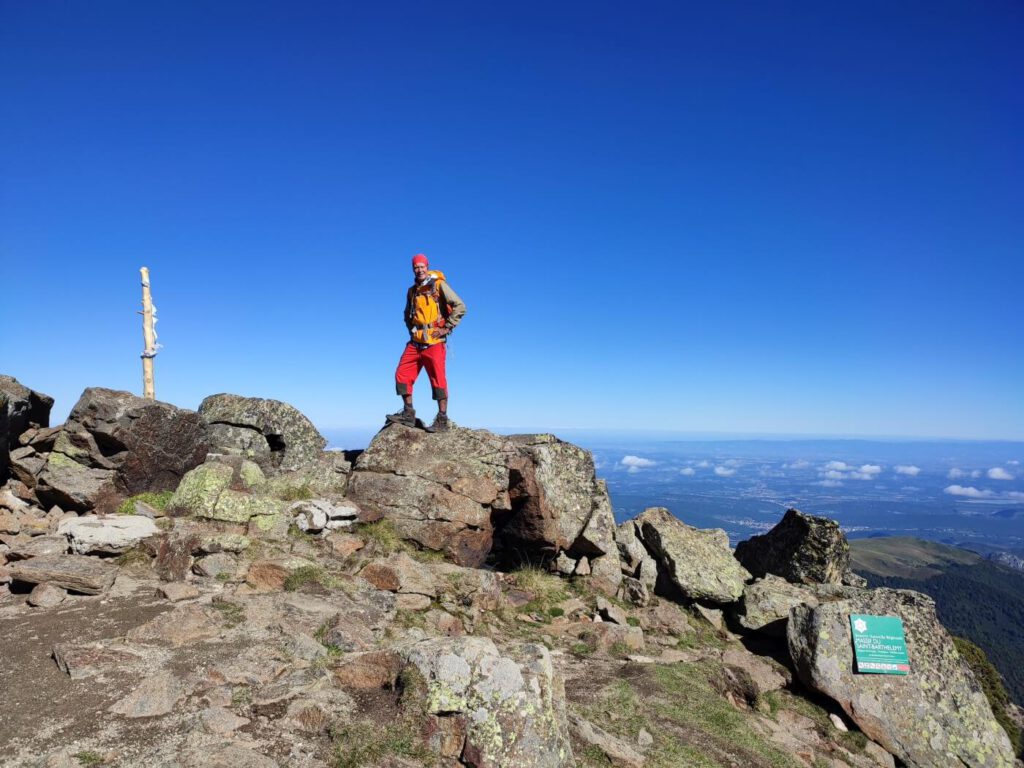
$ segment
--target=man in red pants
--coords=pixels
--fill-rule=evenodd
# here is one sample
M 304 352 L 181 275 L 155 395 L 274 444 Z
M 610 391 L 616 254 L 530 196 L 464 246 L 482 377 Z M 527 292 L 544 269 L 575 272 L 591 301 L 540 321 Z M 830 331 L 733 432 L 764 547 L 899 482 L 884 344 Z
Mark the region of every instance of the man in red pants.
M 429 269 L 428 257 L 419 253 L 411 260 L 415 281 L 407 293 L 404 318 L 410 337 L 400 359 L 395 375 L 397 394 L 403 398 L 403 409 L 386 417 L 388 422 L 415 426 L 416 418 L 413 402 L 413 386 L 422 368 L 426 368 L 432 388 L 432 394 L 438 405 L 438 412 L 431 426 L 425 428 L 431 432 L 446 431 L 449 426 L 447 414 L 448 391 L 445 370 L 446 346 L 447 338 L 466 313 L 465 304 L 451 288 L 441 272 Z

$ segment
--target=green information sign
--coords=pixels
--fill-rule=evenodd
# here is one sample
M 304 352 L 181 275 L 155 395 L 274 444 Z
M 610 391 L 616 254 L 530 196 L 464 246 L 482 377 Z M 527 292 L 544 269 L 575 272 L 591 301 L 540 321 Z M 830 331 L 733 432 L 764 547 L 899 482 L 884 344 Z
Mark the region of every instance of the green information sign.
M 907 649 L 902 621 L 899 617 L 887 616 L 855 615 L 851 613 L 850 618 L 857 672 L 862 673 L 905 675 L 909 673 L 910 669 Z

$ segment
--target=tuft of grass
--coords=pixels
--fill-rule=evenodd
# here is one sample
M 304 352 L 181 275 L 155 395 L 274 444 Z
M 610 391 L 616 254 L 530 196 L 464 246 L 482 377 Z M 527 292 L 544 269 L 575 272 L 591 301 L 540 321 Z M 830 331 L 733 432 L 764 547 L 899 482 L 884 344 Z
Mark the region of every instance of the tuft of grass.
M 604 687 L 597 701 L 580 712 L 607 731 L 631 742 L 642 726 L 654 736 L 654 743 L 646 755 L 648 768 L 673 768 L 682 765 L 698 768 L 716 768 L 727 764 L 769 766 L 773 768 L 796 768 L 797 763 L 751 728 L 749 718 L 736 710 L 718 692 L 711 683 L 715 665 L 679 663 L 654 667 L 637 668 L 635 672 Z
M 392 719 L 382 726 L 379 722 L 349 720 L 332 728 L 331 733 L 334 749 L 334 768 L 357 768 L 368 765 L 385 764 L 385 758 L 402 757 L 420 761 L 425 766 L 436 766 L 437 755 L 427 748 L 421 737 L 420 720 L 426 710 L 427 684 L 416 668 L 406 668 L 400 674 L 397 687 L 401 692 L 401 710 L 398 717 Z
M 551 616 L 550 610 L 569 597 L 567 588 L 563 579 L 536 566 L 527 565 L 513 572 L 516 585 L 519 589 L 533 595 L 533 599 L 521 608 L 521 612 L 532 613 Z
M 242 623 L 245 618 L 245 611 L 243 607 L 236 603 L 221 599 L 213 598 L 212 606 L 220 612 L 226 624 L 229 628 L 234 627 Z
M 558 618 L 564 616 L 565 612 L 563 608 L 559 606 L 554 606 L 547 609 L 547 615 L 552 618 Z
M 116 510 L 117 514 L 126 515 L 135 515 L 135 502 L 140 501 L 149 505 L 162 512 L 166 512 L 168 504 L 174 495 L 174 491 L 163 491 L 159 492 L 144 492 L 130 497 L 126 499 L 120 504 Z
M 82 766 L 96 766 L 104 764 L 106 762 L 103 756 L 96 752 L 89 750 L 78 751 L 74 756 Z
M 626 620 L 628 625 L 632 627 L 639 627 L 641 623 L 638 617 L 632 616 L 628 616 Z
M 635 652 L 633 651 L 635 650 L 625 643 L 620 641 L 619 641 L 612 644 L 609 649 L 610 655 L 620 658 L 624 658 Z
M 307 584 L 316 583 L 325 586 L 328 580 L 327 575 L 323 568 L 316 566 L 303 566 L 290 573 L 286 578 L 283 584 L 284 591 L 296 591 Z
M 392 521 L 388 519 L 383 519 L 372 523 L 364 524 L 358 527 L 358 533 L 367 539 L 380 552 L 385 555 L 393 554 L 402 548 L 402 543 Z
M 832 722 L 826 709 L 813 701 L 803 696 L 797 696 L 781 690 L 768 693 L 759 698 L 757 704 L 765 703 L 773 717 L 781 709 L 787 709 L 798 713 L 813 721 L 816 731 L 824 738 L 838 743 L 854 754 L 863 754 L 868 739 L 862 732 L 853 728 L 847 732 L 839 731 Z
M 579 642 L 569 646 L 569 652 L 578 657 L 586 657 L 591 655 L 596 651 L 596 647 L 593 643 L 583 642 Z

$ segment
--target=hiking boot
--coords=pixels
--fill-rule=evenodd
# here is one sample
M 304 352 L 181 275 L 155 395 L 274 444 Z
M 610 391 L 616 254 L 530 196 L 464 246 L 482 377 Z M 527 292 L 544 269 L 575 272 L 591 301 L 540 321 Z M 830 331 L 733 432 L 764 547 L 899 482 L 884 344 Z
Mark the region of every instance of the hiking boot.
M 404 408 L 394 413 L 386 415 L 386 421 L 389 423 L 395 423 L 404 425 L 410 427 L 416 427 L 416 417 L 414 408 Z
M 448 431 L 450 426 L 447 415 L 443 413 L 438 413 L 433 422 L 430 426 L 425 427 L 426 431 L 433 433 L 438 432 L 444 432 Z

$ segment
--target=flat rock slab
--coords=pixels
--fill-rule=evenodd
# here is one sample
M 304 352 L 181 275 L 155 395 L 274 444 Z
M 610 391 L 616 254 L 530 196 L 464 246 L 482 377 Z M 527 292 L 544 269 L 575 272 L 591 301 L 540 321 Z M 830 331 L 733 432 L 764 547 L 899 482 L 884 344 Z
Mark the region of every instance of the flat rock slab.
M 54 646 L 52 654 L 58 668 L 75 680 L 96 676 L 114 670 L 121 670 L 139 662 L 142 658 L 139 653 L 103 642 L 78 644 L 59 644 Z
M 99 594 L 107 590 L 113 582 L 118 570 L 116 566 L 97 558 L 80 555 L 46 555 L 9 564 L 8 569 L 13 580 L 34 584 L 49 583 L 71 591 L 87 594 Z
M 57 533 L 66 536 L 70 543 L 72 551 L 78 554 L 100 553 L 115 554 L 126 551 L 143 539 L 156 535 L 160 532 L 153 520 L 142 515 L 121 515 L 100 517 L 95 515 L 86 515 L 80 517 L 67 519 L 58 524 Z
M 163 672 L 144 679 L 135 690 L 112 706 L 109 711 L 130 718 L 152 717 L 169 713 L 187 692 L 182 680 L 169 673 Z

